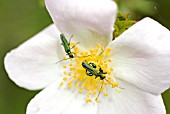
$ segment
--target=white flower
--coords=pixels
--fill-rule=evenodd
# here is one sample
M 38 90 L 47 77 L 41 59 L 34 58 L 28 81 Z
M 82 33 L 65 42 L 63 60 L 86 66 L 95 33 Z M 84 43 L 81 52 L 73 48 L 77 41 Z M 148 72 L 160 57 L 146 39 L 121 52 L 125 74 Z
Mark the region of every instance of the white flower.
M 165 114 L 165 108 L 160 94 L 170 87 L 170 32 L 164 27 L 157 22 L 149 18 L 146 18 L 140 21 L 126 31 L 115 40 L 111 41 L 112 38 L 113 26 L 117 11 L 117 6 L 113 1 L 107 0 L 46 0 L 46 6 L 54 22 L 54 23 L 38 34 L 17 48 L 6 55 L 5 60 L 5 67 L 11 80 L 21 87 L 31 90 L 45 89 L 35 96 L 28 105 L 27 110 L 27 114 Z M 70 90 L 67 87 L 67 83 L 63 83 L 64 74 L 70 73 L 77 73 L 83 77 L 92 78 L 87 75 L 85 69 L 80 71 L 80 74 L 77 70 L 73 71 L 63 67 L 73 66 L 73 68 L 78 69 L 78 68 L 83 69 L 81 63 L 86 60 L 101 65 L 97 62 L 104 62 L 105 59 L 111 62 L 105 62 L 111 70 L 111 79 L 110 80 L 112 84 L 118 81 L 119 85 L 112 89 L 106 80 L 104 80 L 106 84 L 104 90 L 106 92 L 105 97 L 102 92 L 99 97 L 99 102 L 85 103 L 86 95 L 79 94 L 75 87 Z M 60 33 L 64 33 L 67 39 L 72 35 L 74 35 L 73 42 L 80 42 L 76 47 L 82 51 L 88 51 L 96 48 L 102 50 L 102 47 L 106 47 L 102 57 L 96 56 L 97 52 L 86 57 L 75 58 L 71 60 L 66 60 L 56 64 L 57 61 L 61 60 L 66 53 L 63 48 L 59 37 Z M 109 71 L 106 66 L 102 68 L 107 71 L 106 78 L 108 81 Z M 81 65 L 74 66 L 78 61 Z M 89 82 L 86 86 L 92 88 Z M 105 53 L 110 49 L 112 53 Z M 95 90 L 104 82 L 101 82 Z M 91 58 L 95 60 L 88 60 L 91 56 Z M 97 57 L 101 60 L 96 61 Z M 120 93 L 115 92 L 115 88 L 118 92 L 122 92 Z M 93 100 L 94 94 L 90 100 Z M 67 74 L 72 76 L 74 74 Z M 81 80 L 80 85 L 83 83 Z M 64 85 L 61 88 L 60 85 Z

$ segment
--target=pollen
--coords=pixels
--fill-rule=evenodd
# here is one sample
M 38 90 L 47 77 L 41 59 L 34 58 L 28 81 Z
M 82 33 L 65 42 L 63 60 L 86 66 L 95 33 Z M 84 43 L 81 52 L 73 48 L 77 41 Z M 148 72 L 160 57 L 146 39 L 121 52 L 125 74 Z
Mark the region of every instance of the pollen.
M 108 62 L 112 62 L 112 60 L 110 59 L 108 59 Z
M 64 75 L 68 74 L 66 73 L 68 72 L 64 71 Z
M 70 63 L 69 66 L 72 66 L 74 64 Z
M 99 44 L 96 45 L 98 46 L 96 47 L 101 48 L 101 45 Z
M 99 101 L 98 98 L 95 99 L 96 103 L 100 102 Z
M 61 81 L 60 86 L 63 86 L 63 82 L 62 83 Z
M 65 56 L 64 55 L 63 60 L 66 60 L 68 58 Z
M 71 76 L 71 73 L 69 73 L 68 76 Z
M 109 53 L 112 49 L 113 48 L 107 48 L 107 50 Z
M 67 68 L 67 66 L 65 65 L 63 65 L 63 68 Z
M 70 70 L 71 71 L 75 70 L 75 68 L 73 67 L 71 67 Z
M 118 86 L 118 82 L 113 82 L 112 87 L 113 88 L 117 87 Z
M 115 70 L 111 67 L 110 70 L 111 71 Z
M 116 92 L 120 93 L 120 89 L 118 88 L 117 87 Z
M 102 51 L 104 51 L 104 47 L 101 47 Z
M 107 96 L 109 95 L 106 93 L 104 93 L 105 98 Z
M 67 79 L 67 77 L 64 77 L 63 80 L 66 81 Z
M 86 99 L 86 103 L 92 102 L 92 100 L 90 99 Z
M 73 51 L 74 56 L 77 56 L 74 58 L 70 58 L 68 59 L 65 57 L 62 58 L 70 62 L 66 65 L 63 65 L 63 69 L 64 69 L 63 73 L 64 75 L 63 80 L 60 84 L 60 86 L 63 86 L 65 83 L 66 81 L 66 87 L 68 87 L 70 89 L 75 89 L 80 95 L 84 95 L 84 93 L 86 94 L 85 97 L 86 100 L 85 101 L 86 103 L 90 103 L 94 101 L 97 103 L 98 103 L 100 98 L 100 94 L 101 94 L 106 97 L 108 96 L 107 89 L 108 86 L 111 86 L 115 92 L 120 93 L 119 85 L 117 81 L 116 82 L 115 77 L 112 72 L 114 72 L 114 68 L 109 66 L 109 64 L 113 62 L 111 58 L 110 59 L 110 55 L 112 48 L 105 48 L 99 44 L 97 44 L 95 49 L 91 49 L 88 51 L 82 51 L 77 47 L 76 46 L 73 48 L 74 52 Z M 70 46 L 74 46 L 76 44 L 74 43 L 70 43 Z
M 76 44 L 73 42 L 71 42 L 70 45 L 72 47 Z

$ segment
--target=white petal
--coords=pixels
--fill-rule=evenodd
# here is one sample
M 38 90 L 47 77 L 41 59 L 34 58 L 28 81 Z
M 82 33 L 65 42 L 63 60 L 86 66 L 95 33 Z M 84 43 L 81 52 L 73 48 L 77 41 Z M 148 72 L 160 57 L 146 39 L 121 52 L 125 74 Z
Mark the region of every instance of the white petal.
M 46 0 L 46 6 L 55 24 L 60 31 L 62 33 L 66 34 L 67 37 L 74 35 L 75 38 L 85 47 L 90 48 L 94 46 L 97 42 L 98 37 L 101 38 L 99 43 L 101 43 L 101 45 L 105 46 L 111 41 L 112 37 L 113 27 L 115 20 L 117 12 L 117 6 L 114 1 L 108 0 Z
M 159 94 L 163 92 L 170 87 L 170 38 L 170 34 L 169 30 L 164 27 L 157 22 L 149 18 L 145 18 L 136 24 L 126 31 L 118 38 L 115 41 L 111 42 L 109 46 L 113 48 L 112 55 L 113 63 L 110 65 L 113 66 L 115 70 L 114 74 L 116 77 L 128 82 L 144 90 L 144 91 L 156 94 Z
M 63 48 L 60 43 L 60 39 L 58 37 L 59 32 L 58 31 L 55 26 L 56 25 L 51 25 L 41 32 L 35 36 L 7 54 L 5 58 L 5 68 L 11 80 L 12 80 L 18 85 L 25 88 L 30 89 L 39 89 L 43 88 L 47 86 L 54 81 L 59 77 L 61 72 L 59 67 L 55 64 L 56 62 L 62 59 L 65 54 L 63 49 L 60 48 Z
M 88 103 L 90 104 L 86 104 L 84 99 L 86 96 L 82 94 L 77 94 L 77 90 L 69 90 L 66 85 L 61 87 L 59 87 L 60 81 L 57 81 L 45 89 L 37 95 L 31 101 L 28 105 L 27 110 L 27 114 L 96 114 L 97 110 L 97 106 L 95 102 L 95 104 Z
M 148 93 L 145 92 L 134 86 L 127 83 L 128 82 L 121 81 L 119 80 L 120 87 L 122 87 L 125 89 L 121 89 L 121 93 L 116 93 L 112 88 L 108 88 L 108 97 L 105 97 L 101 99 L 99 104 L 98 106 L 98 110 L 97 114 L 166 114 L 165 109 L 161 95 L 156 95 Z

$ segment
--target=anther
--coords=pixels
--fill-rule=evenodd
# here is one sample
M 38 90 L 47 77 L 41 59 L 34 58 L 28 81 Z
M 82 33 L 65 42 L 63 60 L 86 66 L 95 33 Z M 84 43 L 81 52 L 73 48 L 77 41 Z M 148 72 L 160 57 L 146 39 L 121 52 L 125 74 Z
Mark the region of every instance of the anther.
M 115 69 L 111 68 L 110 67 L 110 71 L 113 71 Z
M 67 77 L 64 77 L 63 80 L 66 81 L 67 79 Z
M 120 89 L 118 88 L 116 88 L 116 92 L 120 93 Z
M 65 56 L 64 55 L 63 60 L 67 60 L 67 57 Z
M 63 82 L 61 82 L 60 85 L 61 87 L 63 84 Z
M 65 76 L 67 74 L 65 70 L 64 73 Z
M 63 65 L 63 68 L 67 68 L 67 66 L 65 65 Z
M 106 93 L 104 93 L 105 98 L 107 96 L 109 95 Z
M 74 64 L 70 63 L 69 66 L 72 66 Z
M 108 75 L 111 75 L 111 72 L 107 72 Z
M 81 94 L 82 94 L 82 90 L 79 90 L 78 93 Z
M 108 50 L 109 52 L 113 49 L 111 48 L 107 48 L 107 52 Z
M 72 85 L 68 85 L 68 88 L 71 89 L 72 87 Z
M 112 60 L 110 59 L 108 59 L 108 62 L 112 62 Z
M 71 76 L 71 73 L 69 73 L 68 76 Z
M 98 98 L 95 99 L 96 103 L 100 102 L 99 101 Z
M 101 50 L 104 51 L 104 47 L 102 46 L 101 45 Z
M 78 88 L 79 87 L 79 83 L 78 82 L 75 86 L 75 88 Z
M 101 48 L 101 46 L 98 42 L 97 47 L 100 48 Z
M 71 71 L 75 70 L 75 68 L 73 67 L 71 67 L 70 70 Z
M 92 100 L 91 99 L 87 99 L 86 102 L 87 103 L 92 102 Z
M 71 47 L 75 45 L 75 43 L 71 42 L 70 45 Z
M 118 86 L 118 82 L 113 82 L 112 87 L 113 88 L 117 87 Z

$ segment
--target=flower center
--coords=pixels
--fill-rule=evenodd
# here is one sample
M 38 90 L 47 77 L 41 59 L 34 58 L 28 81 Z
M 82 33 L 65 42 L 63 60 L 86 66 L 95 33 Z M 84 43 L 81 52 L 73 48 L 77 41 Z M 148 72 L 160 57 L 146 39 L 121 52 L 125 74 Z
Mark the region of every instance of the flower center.
M 92 98 L 96 97 L 95 98 L 95 102 L 99 102 L 99 100 L 98 98 L 100 94 L 103 94 L 105 97 L 109 95 L 108 94 L 106 88 L 108 86 L 112 86 L 116 91 L 116 92 L 120 93 L 120 90 L 118 86 L 118 83 L 113 75 L 111 75 L 114 70 L 113 68 L 108 66 L 108 62 L 109 63 L 113 61 L 109 58 L 110 56 L 111 48 L 108 48 L 106 49 L 99 44 L 98 44 L 96 49 L 90 50 L 86 52 L 84 52 L 80 51 L 78 47 L 75 47 L 73 52 L 75 57 L 74 58 L 70 58 L 70 63 L 67 65 L 63 65 L 64 70 L 65 68 L 63 80 L 60 84 L 61 87 L 65 82 L 67 83 L 67 87 L 71 89 L 74 88 L 78 90 L 78 93 L 83 94 L 85 93 L 87 98 L 86 99 L 86 103 L 92 102 Z M 75 43 L 71 43 L 70 46 L 73 46 L 74 44 Z M 66 57 L 62 58 L 65 59 L 66 59 Z

